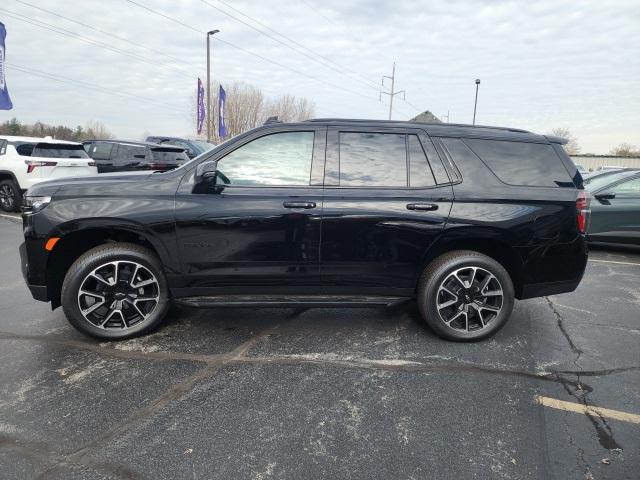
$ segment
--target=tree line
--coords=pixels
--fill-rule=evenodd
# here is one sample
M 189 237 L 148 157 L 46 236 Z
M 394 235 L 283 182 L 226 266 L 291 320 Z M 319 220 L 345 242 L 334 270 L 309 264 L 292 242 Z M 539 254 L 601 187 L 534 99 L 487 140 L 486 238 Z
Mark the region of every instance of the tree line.
M 568 128 L 564 127 L 559 127 L 551 130 L 548 134 L 566 139 L 568 143 L 563 146 L 568 155 L 575 155 L 580 154 L 581 148 L 576 137 L 572 134 Z M 622 143 L 610 150 L 610 155 L 614 156 L 629 157 L 640 157 L 640 148 L 634 146 L 628 143 Z
M 14 118 L 0 124 L 0 135 L 6 135 L 36 137 L 43 137 L 50 136 L 55 139 L 81 142 L 82 141 L 92 139 L 110 139 L 114 138 L 113 134 L 101 123 L 96 121 L 87 122 L 84 127 L 79 125 L 73 129 L 63 125 L 51 125 L 38 121 L 32 124 L 23 123 Z

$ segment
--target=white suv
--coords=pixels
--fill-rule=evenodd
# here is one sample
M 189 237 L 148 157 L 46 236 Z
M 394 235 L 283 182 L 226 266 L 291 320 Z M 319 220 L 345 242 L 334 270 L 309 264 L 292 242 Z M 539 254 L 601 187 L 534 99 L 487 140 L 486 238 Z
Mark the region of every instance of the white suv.
M 86 153 L 81 143 L 58 140 L 54 140 L 49 137 L 42 138 L 32 137 L 0 136 L 0 209 L 9 212 L 19 210 L 22 202 L 22 193 L 35 184 L 50 179 L 63 177 L 97 175 L 97 169 L 95 163 Z

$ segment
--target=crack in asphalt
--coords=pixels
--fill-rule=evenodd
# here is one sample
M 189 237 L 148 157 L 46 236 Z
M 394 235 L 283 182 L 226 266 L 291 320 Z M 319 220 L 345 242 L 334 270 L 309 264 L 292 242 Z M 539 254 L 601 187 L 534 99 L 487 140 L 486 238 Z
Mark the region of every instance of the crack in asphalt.
M 594 407 L 589 401 L 588 396 L 593 392 L 593 388 L 582 381 L 581 377 L 588 376 L 591 372 L 585 372 L 579 362 L 583 352 L 580 348 L 578 348 L 564 326 L 564 316 L 559 312 L 551 298 L 545 297 L 549 306 L 556 317 L 558 328 L 564 336 L 571 349 L 576 356 L 573 361 L 578 370 L 570 375 L 576 375 L 576 381 L 572 388 L 565 377 L 557 376 L 560 382 L 569 395 L 573 397 L 580 403 L 587 407 Z M 594 428 L 599 442 L 602 447 L 608 450 L 622 449 L 615 439 L 613 432 L 610 426 L 601 414 L 594 415 L 588 411 L 584 414 L 589 420 Z M 587 467 L 590 472 L 590 467 L 587 462 Z

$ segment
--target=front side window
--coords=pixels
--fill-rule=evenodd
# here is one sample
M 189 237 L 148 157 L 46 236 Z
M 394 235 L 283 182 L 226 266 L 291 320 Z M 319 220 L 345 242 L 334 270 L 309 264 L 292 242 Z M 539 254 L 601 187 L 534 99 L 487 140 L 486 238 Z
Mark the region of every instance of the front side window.
M 620 184 L 612 188 L 611 192 L 616 194 L 616 196 L 635 197 L 640 197 L 640 178 L 636 178 Z
M 283 132 L 271 134 L 255 139 L 233 151 L 218 161 L 218 176 L 222 183 L 234 185 L 259 186 L 306 186 L 310 184 L 311 167 L 313 155 L 314 131 L 301 131 L 299 132 Z
M 340 186 L 360 187 L 364 186 L 387 187 L 407 187 L 407 152 L 404 134 L 386 133 L 351 132 L 340 132 L 339 141 Z

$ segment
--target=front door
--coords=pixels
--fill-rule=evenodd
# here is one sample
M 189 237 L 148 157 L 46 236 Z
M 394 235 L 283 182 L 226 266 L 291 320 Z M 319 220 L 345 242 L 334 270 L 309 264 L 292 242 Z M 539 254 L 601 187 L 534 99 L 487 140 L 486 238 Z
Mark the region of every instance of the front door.
M 322 210 L 322 178 L 316 172 L 323 172 L 326 137 L 326 129 L 312 126 L 306 131 L 289 130 L 284 125 L 281 130 L 260 131 L 214 154 L 208 160 L 218 160 L 218 170 L 215 185 L 203 193 L 193 193 L 193 173 L 182 181 L 176 200 L 177 239 L 186 280 L 184 286 L 192 294 L 255 292 L 258 285 L 263 293 L 291 292 L 297 290 L 303 293 L 314 285 L 319 285 L 319 261 L 320 229 Z
M 453 195 L 451 186 L 445 170 L 429 138 L 419 130 L 386 128 L 378 129 L 337 129 L 329 129 L 322 229 L 321 270 L 323 281 L 328 288 L 347 289 L 352 286 L 356 292 L 367 286 L 371 293 L 394 294 L 410 294 L 413 290 L 427 250 L 443 229 L 451 208 Z
M 640 177 L 635 177 L 598 192 L 591 201 L 591 216 L 589 230 L 589 238 L 596 241 L 614 243 L 626 243 L 640 245 Z M 599 193 L 607 193 L 614 198 L 598 198 Z

